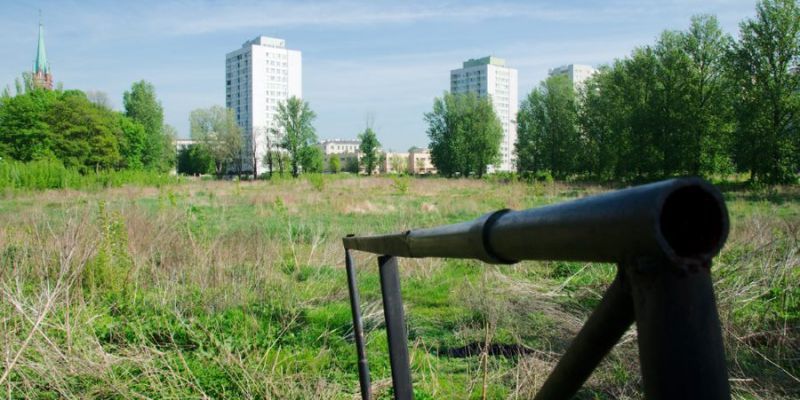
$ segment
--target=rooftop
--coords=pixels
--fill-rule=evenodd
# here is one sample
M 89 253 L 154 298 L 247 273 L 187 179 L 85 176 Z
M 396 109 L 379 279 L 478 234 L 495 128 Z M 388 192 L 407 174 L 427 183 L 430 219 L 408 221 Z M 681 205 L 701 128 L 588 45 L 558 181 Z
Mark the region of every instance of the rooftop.
M 506 60 L 504 59 L 493 56 L 487 56 L 482 58 L 476 59 L 471 59 L 463 63 L 463 68 L 465 68 L 483 65 L 487 65 L 506 66 Z
M 285 40 L 277 38 L 274 38 L 266 36 L 260 36 L 244 43 L 242 47 L 247 47 L 253 45 L 265 46 L 270 47 L 281 48 L 285 48 Z

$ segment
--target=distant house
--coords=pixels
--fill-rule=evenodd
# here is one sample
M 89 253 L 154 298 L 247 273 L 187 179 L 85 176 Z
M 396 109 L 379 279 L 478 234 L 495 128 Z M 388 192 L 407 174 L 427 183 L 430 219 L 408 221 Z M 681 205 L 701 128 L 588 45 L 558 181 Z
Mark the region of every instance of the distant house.
M 408 157 L 408 169 L 409 173 L 416 175 L 436 174 L 438 172 L 432 162 L 431 153 L 429 149 L 423 149 L 414 147 L 409 150 Z
M 330 159 L 333 157 L 339 158 L 341 169 L 344 170 L 348 164 L 357 163 L 360 159 L 360 155 L 359 151 L 360 141 L 354 140 L 333 139 L 331 140 L 323 140 L 315 145 L 320 148 L 324 156 L 324 169 L 329 172 Z

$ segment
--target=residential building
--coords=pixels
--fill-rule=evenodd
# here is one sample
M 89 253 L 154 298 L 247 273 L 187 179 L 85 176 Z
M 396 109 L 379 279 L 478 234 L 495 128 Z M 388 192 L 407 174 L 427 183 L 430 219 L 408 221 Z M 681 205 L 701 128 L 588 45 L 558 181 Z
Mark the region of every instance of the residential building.
M 360 141 L 356 140 L 350 140 L 335 139 L 331 140 L 323 140 L 315 145 L 321 149 L 324 156 L 324 167 L 327 171 L 330 164 L 330 159 L 333 157 L 338 157 L 340 161 L 340 166 L 341 170 L 345 170 L 348 164 L 358 163 L 360 156 L 359 149 Z
M 505 60 L 492 56 L 488 56 L 478 59 L 471 59 L 463 63 L 463 67 L 450 71 L 450 91 L 455 94 L 466 93 L 474 93 L 481 97 L 489 97 L 502 126 L 504 135 L 500 147 L 501 158 L 498 165 L 490 167 L 490 171 L 515 171 L 516 158 L 514 150 L 517 137 L 518 87 L 518 73 L 516 69 L 508 67 Z
M 302 97 L 302 56 L 300 51 L 287 49 L 283 39 L 260 36 L 252 40 L 245 42 L 242 47 L 226 55 L 226 107 L 234 111 L 236 120 L 242 131 L 245 150 L 242 159 L 242 171 L 246 173 L 260 174 L 266 172 L 264 158 L 269 143 L 272 148 L 277 149 L 276 137 L 273 130 L 278 128 L 275 119 L 279 103 L 284 102 L 291 97 Z
M 47 60 L 44 37 L 44 29 L 42 24 L 40 22 L 39 27 L 37 53 L 33 66 L 33 81 L 35 86 L 42 88 L 49 89 L 53 89 L 53 78 L 51 73 L 50 66 Z
M 409 150 L 408 163 L 408 172 L 415 175 L 424 174 L 434 174 L 438 172 L 432 162 L 431 154 L 429 149 L 413 148 Z
M 385 152 L 382 158 L 380 168 L 380 172 L 386 174 L 394 174 L 407 173 L 408 171 L 409 152 Z
M 579 89 L 584 83 L 588 79 L 598 71 L 589 65 L 573 64 L 568 64 L 549 70 L 549 76 L 563 75 L 567 76 L 575 89 Z

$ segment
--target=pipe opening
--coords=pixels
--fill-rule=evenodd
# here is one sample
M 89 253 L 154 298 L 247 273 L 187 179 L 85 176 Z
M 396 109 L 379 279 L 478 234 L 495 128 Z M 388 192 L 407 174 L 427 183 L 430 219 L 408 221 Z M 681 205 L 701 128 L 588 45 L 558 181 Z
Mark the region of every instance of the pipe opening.
M 688 258 L 703 258 L 714 254 L 718 249 L 725 233 L 725 215 L 717 198 L 700 186 L 688 186 L 679 189 L 670 194 L 664 202 L 660 218 L 660 225 L 661 233 L 668 244 L 678 256 Z

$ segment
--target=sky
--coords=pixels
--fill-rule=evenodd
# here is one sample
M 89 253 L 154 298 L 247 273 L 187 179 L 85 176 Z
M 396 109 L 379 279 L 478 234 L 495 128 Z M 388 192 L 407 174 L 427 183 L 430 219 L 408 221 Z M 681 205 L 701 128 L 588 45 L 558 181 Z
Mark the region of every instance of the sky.
M 397 151 L 428 144 L 423 114 L 432 108 L 433 99 L 449 89 L 449 70 L 460 68 L 463 61 L 490 55 L 506 58 L 508 66 L 518 69 L 520 101 L 546 77 L 549 69 L 571 63 L 599 66 L 627 56 L 636 47 L 654 43 L 662 30 L 686 29 L 693 14 L 715 14 L 726 32 L 737 36 L 739 22 L 754 15 L 754 0 L 711 0 L 499 1 L 261 1 L 243 0 L 213 1 L 167 0 L 111 1 L 77 0 L 46 1 L 28 0 L 0 0 L 0 87 L 13 86 L 14 79 L 31 68 L 35 56 L 40 9 L 45 27 L 47 54 L 55 80 L 68 89 L 106 92 L 115 109 L 122 109 L 122 93 L 141 78 L 153 83 L 165 112 L 165 121 L 177 128 L 180 137 L 189 137 L 189 114 L 193 109 L 225 104 L 225 53 L 238 49 L 246 41 L 261 35 L 285 39 L 288 48 L 303 51 L 303 97 L 317 114 L 315 125 L 319 139 L 354 138 L 371 121 L 384 148 Z

